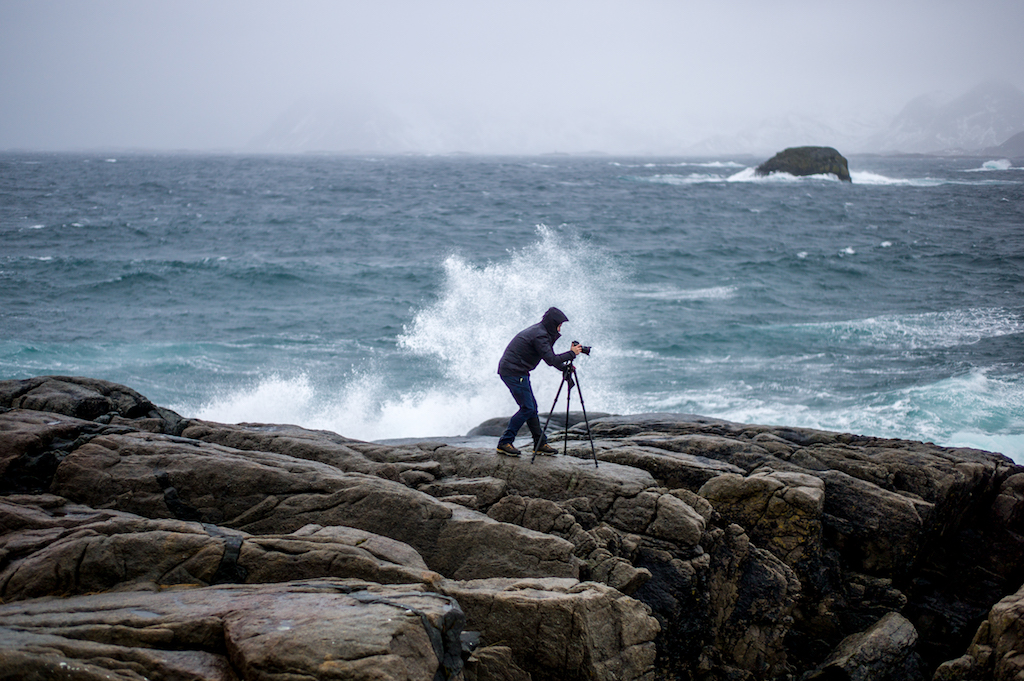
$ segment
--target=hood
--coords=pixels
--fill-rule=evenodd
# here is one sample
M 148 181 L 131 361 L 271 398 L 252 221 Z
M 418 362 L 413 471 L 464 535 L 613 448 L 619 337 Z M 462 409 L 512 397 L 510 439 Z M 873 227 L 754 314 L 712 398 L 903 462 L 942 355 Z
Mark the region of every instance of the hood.
M 557 338 L 559 335 L 557 331 L 558 326 L 569 320 L 559 308 L 551 307 L 544 314 L 542 320 L 542 324 L 552 338 Z

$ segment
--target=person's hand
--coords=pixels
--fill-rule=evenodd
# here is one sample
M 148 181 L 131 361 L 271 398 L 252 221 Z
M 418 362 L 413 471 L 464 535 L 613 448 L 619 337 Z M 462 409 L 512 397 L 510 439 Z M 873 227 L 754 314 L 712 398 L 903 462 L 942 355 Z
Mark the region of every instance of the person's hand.
M 582 345 L 578 343 L 574 342 L 571 345 L 571 350 L 578 356 L 582 351 Z

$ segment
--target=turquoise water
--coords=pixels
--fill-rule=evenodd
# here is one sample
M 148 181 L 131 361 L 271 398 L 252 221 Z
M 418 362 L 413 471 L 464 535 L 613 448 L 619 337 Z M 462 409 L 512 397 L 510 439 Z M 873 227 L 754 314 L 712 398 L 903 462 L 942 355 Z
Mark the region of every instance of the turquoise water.
M 752 423 L 794 425 L 987 448 L 1024 460 L 1024 162 L 999 159 L 851 158 L 852 185 L 824 178 L 755 177 L 751 168 L 762 159 L 697 159 L 400 157 L 392 158 L 5 154 L 0 160 L 0 378 L 77 373 L 125 383 L 185 415 L 224 421 L 289 422 L 367 439 L 463 434 L 481 421 L 516 409 L 494 370 L 510 336 L 555 304 L 569 316 L 559 348 L 576 338 L 595 349 L 577 363 L 588 412 L 680 411 Z M 538 399 L 546 412 L 560 375 L 542 366 L 533 376 Z

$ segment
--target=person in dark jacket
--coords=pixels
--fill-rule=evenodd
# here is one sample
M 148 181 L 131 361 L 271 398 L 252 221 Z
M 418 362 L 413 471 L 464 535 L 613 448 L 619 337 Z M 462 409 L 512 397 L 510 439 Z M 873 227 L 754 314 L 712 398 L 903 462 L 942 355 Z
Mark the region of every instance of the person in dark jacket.
M 540 424 L 536 399 L 533 393 L 529 375 L 542 359 L 548 364 L 561 370 L 582 351 L 582 346 L 574 342 L 570 350 L 559 354 L 554 354 L 553 345 L 560 336 L 561 325 L 568 320 L 564 313 L 552 306 L 544 314 L 541 322 L 519 332 L 507 346 L 498 365 L 498 374 L 509 389 L 520 410 L 511 417 L 506 430 L 499 440 L 497 447 L 498 453 L 510 456 L 519 456 L 519 451 L 513 444 L 516 434 L 524 423 L 528 425 L 534 439 L 534 452 L 549 455 L 555 454 L 556 450 L 548 445 Z

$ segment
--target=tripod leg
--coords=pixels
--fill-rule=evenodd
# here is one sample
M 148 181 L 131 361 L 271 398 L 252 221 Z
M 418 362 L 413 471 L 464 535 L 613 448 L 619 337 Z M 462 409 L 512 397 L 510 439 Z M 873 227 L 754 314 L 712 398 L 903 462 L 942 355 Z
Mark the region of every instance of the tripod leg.
M 598 467 L 598 462 L 596 456 L 596 451 L 586 412 L 584 400 L 582 394 L 578 380 L 578 376 L 576 376 L 576 388 L 579 395 L 580 401 L 588 436 L 590 442 L 593 460 L 596 468 Z
M 542 432 L 546 433 L 549 424 L 555 408 L 563 386 L 565 383 L 565 377 L 563 374 L 563 379 L 558 389 L 550 411 L 545 422 Z M 536 450 L 535 450 L 531 459 L 531 464 L 533 463 L 537 455 Z
M 572 387 L 571 389 L 572 381 L 568 381 L 570 386 L 567 392 L 566 415 L 564 426 L 563 449 L 563 456 L 567 456 L 568 431 L 569 425 L 569 419 Z M 572 366 L 572 374 L 575 374 L 575 370 Z

